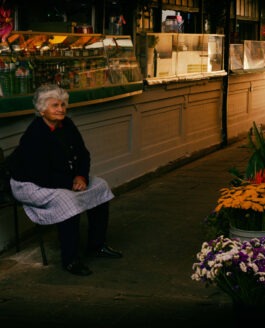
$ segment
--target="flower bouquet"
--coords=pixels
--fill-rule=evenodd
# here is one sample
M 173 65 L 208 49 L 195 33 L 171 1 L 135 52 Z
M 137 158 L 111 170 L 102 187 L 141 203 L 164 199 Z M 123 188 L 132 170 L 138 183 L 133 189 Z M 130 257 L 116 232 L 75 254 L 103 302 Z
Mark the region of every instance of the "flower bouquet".
M 203 242 L 200 252 L 197 255 L 198 262 L 195 262 L 192 267 L 193 271 L 191 278 L 196 281 L 203 282 L 207 286 L 214 284 L 226 293 L 231 299 L 235 305 L 248 309 L 260 309 L 265 306 L 265 238 L 255 238 L 248 241 L 240 242 L 239 240 L 227 238 L 222 235 L 217 238 L 208 242 Z

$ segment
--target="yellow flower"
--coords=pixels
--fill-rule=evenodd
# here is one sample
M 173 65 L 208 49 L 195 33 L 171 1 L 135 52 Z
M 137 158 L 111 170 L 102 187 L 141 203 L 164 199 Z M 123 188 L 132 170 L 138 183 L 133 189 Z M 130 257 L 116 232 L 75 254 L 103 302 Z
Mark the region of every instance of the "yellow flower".
M 246 201 L 243 205 L 243 209 L 246 209 L 247 210 L 252 208 L 252 202 L 250 201 Z
M 217 205 L 214 211 L 219 212 L 223 208 L 233 208 L 238 209 L 251 210 L 259 212 L 263 212 L 265 205 L 265 182 L 260 184 L 252 184 L 242 185 L 238 187 L 224 188 L 220 189 L 221 196 L 218 200 Z

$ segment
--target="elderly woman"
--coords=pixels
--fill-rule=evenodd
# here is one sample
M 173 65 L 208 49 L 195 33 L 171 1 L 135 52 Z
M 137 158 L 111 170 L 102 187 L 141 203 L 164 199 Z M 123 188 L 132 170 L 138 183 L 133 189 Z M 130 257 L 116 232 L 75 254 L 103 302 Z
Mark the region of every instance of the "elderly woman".
M 72 274 L 83 275 L 89 275 L 92 271 L 80 261 L 78 254 L 80 213 L 87 211 L 89 224 L 87 248 L 88 254 L 93 256 L 118 258 L 123 255 L 119 252 L 106 245 L 106 234 L 109 217 L 109 202 L 114 196 L 105 180 L 94 176 L 89 176 L 90 166 L 90 154 L 85 145 L 81 135 L 71 119 L 66 116 L 69 94 L 63 89 L 55 85 L 43 85 L 36 90 L 33 100 L 37 115 L 26 130 L 22 137 L 18 146 L 10 156 L 11 187 L 14 197 L 23 204 L 25 212 L 33 222 L 44 225 L 57 224 L 61 251 L 62 267 Z

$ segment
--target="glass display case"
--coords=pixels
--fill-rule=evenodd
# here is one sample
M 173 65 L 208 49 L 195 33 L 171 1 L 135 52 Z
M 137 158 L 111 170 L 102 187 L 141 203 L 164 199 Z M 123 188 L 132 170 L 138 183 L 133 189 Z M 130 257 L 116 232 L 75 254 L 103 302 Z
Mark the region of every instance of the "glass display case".
M 264 70 L 265 66 L 265 41 L 248 40 L 244 40 L 244 44 L 230 44 L 229 54 L 230 58 L 230 71 L 247 70 Z
M 0 49 L 0 93 L 2 97 L 30 94 L 40 85 L 44 83 L 55 83 L 69 90 L 78 90 L 112 86 L 122 84 L 122 85 L 137 82 L 142 82 L 142 77 L 139 65 L 136 60 L 133 43 L 130 36 L 105 36 L 98 34 L 69 34 L 37 32 L 22 32 L 16 31 L 10 35 L 6 44 L 1 44 Z
M 198 34 L 174 33 L 145 33 L 147 34 L 138 35 L 137 48 L 137 56 L 142 70 L 143 76 L 147 79 L 167 79 L 179 77 L 184 77 L 201 74 L 212 74 L 224 71 L 223 62 L 224 40 L 224 35 Z
M 264 48 L 265 42 L 263 41 L 244 40 L 244 69 L 257 69 L 264 68 Z

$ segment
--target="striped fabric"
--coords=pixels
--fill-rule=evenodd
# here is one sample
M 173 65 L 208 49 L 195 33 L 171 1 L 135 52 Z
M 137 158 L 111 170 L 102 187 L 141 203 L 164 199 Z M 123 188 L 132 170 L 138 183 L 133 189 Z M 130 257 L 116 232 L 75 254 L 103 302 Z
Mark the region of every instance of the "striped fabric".
M 13 195 L 22 204 L 25 211 L 30 220 L 36 223 L 43 225 L 55 224 L 97 206 L 114 198 L 114 196 L 110 188 L 105 180 L 99 177 L 93 176 L 90 180 L 87 190 L 77 192 L 65 189 L 53 189 L 40 187 L 35 184 L 28 182 L 21 182 L 11 179 L 10 183 Z

